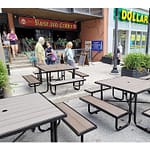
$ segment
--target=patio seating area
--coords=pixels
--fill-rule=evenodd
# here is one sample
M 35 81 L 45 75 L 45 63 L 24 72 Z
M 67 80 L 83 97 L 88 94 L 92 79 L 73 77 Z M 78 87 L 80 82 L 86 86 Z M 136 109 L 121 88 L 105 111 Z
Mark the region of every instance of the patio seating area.
M 65 72 L 65 80 L 51 81 L 56 78 L 58 74 L 54 72 L 52 74 L 49 72 L 44 72 L 42 75 L 42 84 L 36 87 L 36 93 L 33 92 L 30 87 L 27 86 L 26 80 L 23 79 L 22 76 L 33 73 L 37 69 L 33 67 L 29 69 L 20 70 L 16 70 L 12 71 L 10 78 L 12 89 L 11 93 L 11 97 L 16 96 L 34 94 L 40 94 L 37 92 L 41 92 L 48 101 L 50 101 L 56 105 L 64 115 L 60 120 L 64 120 L 57 126 L 57 131 L 51 132 L 51 141 L 66 142 L 78 142 L 83 141 L 83 133 L 87 133 L 85 137 L 84 142 L 150 142 L 149 133 L 146 132 L 136 127 L 136 125 L 141 125 L 147 126 L 144 128 L 148 128 L 150 121 L 149 117 L 144 116 L 149 114 L 149 110 L 143 113 L 144 110 L 148 110 L 150 107 L 149 99 L 150 95 L 147 91 L 149 88 L 150 80 L 146 80 L 136 79 L 136 80 L 140 81 L 137 87 L 131 85 L 126 85 L 127 89 L 123 88 L 124 83 L 117 82 L 120 78 L 120 74 L 112 74 L 110 73 L 112 66 L 100 62 L 87 66 L 79 66 L 79 70 L 84 73 L 89 75 L 81 89 L 76 91 L 67 84 L 62 85 L 58 86 L 56 95 L 50 94 L 48 82 L 64 82 L 71 78 L 70 80 L 74 80 L 76 79 L 72 71 L 72 76 L 70 76 L 70 72 Z M 16 141 L 25 142 L 50 142 L 49 131 L 45 132 L 41 132 L 36 128 L 34 134 L 31 129 L 27 131 Z M 40 123 L 36 123 L 32 126 L 28 125 L 27 129 L 42 125 L 41 127 L 46 129 L 50 126 L 47 123 L 47 121 L 43 123 L 39 122 Z M 0 142 L 10 142 L 19 135 L 12 135 L 12 136 L 1 138 Z M 77 125 L 74 125 L 78 119 L 81 126 L 82 130 L 79 129 Z M 89 127 L 85 127 L 87 130 L 84 131 L 84 124 L 85 122 L 89 123 Z M 109 86 L 108 81 L 114 78 L 117 78 L 116 82 L 112 81 Z M 71 127 L 74 133 L 69 130 L 71 129 L 66 127 L 66 124 Z M 114 123 L 114 117 L 115 119 L 115 126 L 118 131 L 115 130 L 113 125 Z M 52 125 L 55 129 L 57 122 Z M 16 74 L 17 71 L 18 78 L 14 77 Z M 120 97 L 125 99 L 119 101 Z M 70 119 L 73 115 L 74 120 Z M 69 120 L 67 118 L 67 114 L 68 112 Z M 115 85 L 119 83 L 119 87 Z M 74 118 L 77 114 L 78 118 Z M 74 136 L 75 132 L 78 136 Z M 81 139 L 77 137 L 81 135 Z M 94 68 L 101 68 L 99 70 Z M 141 82 L 145 83 L 141 86 L 139 86 L 143 83 Z M 96 108 L 89 108 L 93 106 Z M 106 67 L 102 67 L 103 64 Z M 130 84 L 129 81 L 126 82 Z M 114 99 L 117 97 L 119 99 Z M 57 132 L 57 137 L 55 135 Z M 86 79 L 81 78 L 82 80 Z M 122 80 L 125 82 L 125 79 Z M 130 101 L 132 98 L 132 102 Z M 25 127 L 23 130 L 27 128 Z M 77 130 L 81 132 L 75 131 Z

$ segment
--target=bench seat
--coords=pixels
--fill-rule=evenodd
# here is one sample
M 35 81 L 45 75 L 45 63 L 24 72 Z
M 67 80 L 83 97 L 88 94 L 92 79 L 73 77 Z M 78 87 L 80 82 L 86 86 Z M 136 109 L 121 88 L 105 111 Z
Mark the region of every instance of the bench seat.
M 148 117 L 150 117 L 150 109 L 146 110 L 143 112 L 143 116 L 144 115 Z
M 130 124 L 128 123 L 123 126 L 118 127 L 118 119 L 128 114 L 128 111 L 121 108 L 105 101 L 92 96 L 82 96 L 84 97 L 80 97 L 79 99 L 87 103 L 88 103 L 88 109 L 89 113 L 94 114 L 92 113 L 97 113 L 98 111 L 102 111 L 110 115 L 115 118 L 116 122 L 115 123 L 116 130 L 120 130 L 128 126 Z M 97 110 L 92 112 L 91 113 L 90 106 L 91 105 L 97 108 Z
M 83 142 L 84 138 L 83 140 L 83 135 L 88 132 L 97 128 L 97 126 L 86 118 L 71 107 L 68 105 L 64 103 L 59 103 L 57 104 L 56 104 L 61 110 L 67 114 L 67 117 L 63 118 L 64 123 L 66 123 L 74 132 L 77 136 L 81 136 L 81 142 Z
M 34 87 L 34 92 L 36 92 L 36 86 L 39 86 L 41 83 L 36 77 L 31 74 L 27 75 L 23 75 L 22 77 L 27 81 L 29 86 L 32 87 Z
M 75 75 L 82 77 L 82 78 L 90 76 L 87 74 L 79 71 L 75 71 Z M 70 70 L 67 72 L 74 73 L 72 72 L 74 71 Z
M 94 93 L 102 92 L 101 91 L 101 89 L 97 87 L 93 87 L 93 88 L 86 89 L 83 91 L 87 91 L 86 92 L 91 94 L 92 97 Z M 102 91 L 107 90 L 111 88 L 107 87 L 103 89 L 104 90 Z
M 56 95 L 56 86 L 61 85 L 63 85 L 73 83 L 73 86 L 75 90 L 80 90 L 80 86 L 84 84 L 81 84 L 86 80 L 82 78 L 74 78 L 72 79 L 63 80 L 53 81 L 49 82 L 50 90 L 53 95 Z M 52 88 L 54 85 L 54 91 Z M 76 84 L 74 83 L 78 83 L 78 85 Z
M 145 80 L 150 80 L 150 73 L 149 75 L 141 77 L 140 78 L 140 79 Z M 150 93 L 150 90 L 148 90 L 148 93 Z
M 150 79 L 150 75 L 148 75 L 146 76 L 140 77 L 140 79 L 147 80 L 149 80 Z

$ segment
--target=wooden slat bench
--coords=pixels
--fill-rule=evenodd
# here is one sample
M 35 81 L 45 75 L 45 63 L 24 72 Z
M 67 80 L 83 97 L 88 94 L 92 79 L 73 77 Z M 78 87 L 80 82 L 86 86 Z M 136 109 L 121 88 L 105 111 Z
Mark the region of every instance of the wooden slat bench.
M 150 79 L 150 75 L 148 75 L 146 76 L 140 77 L 140 79 L 147 80 L 149 80 Z
M 142 113 L 142 114 L 148 117 L 150 117 L 150 108 L 146 110 Z
M 84 79 L 85 77 L 89 77 L 89 75 L 80 71 L 76 71 L 75 69 L 75 75 L 80 77 Z M 67 72 L 74 73 L 72 72 L 74 71 L 70 70 Z M 82 82 L 82 86 L 84 83 L 85 82 Z
M 150 73 L 149 75 L 141 77 L 140 78 L 140 79 L 145 80 L 150 80 Z M 150 90 L 148 90 L 148 93 L 150 93 Z
M 41 71 L 41 73 L 37 71 L 33 71 L 33 73 L 39 81 L 40 79 L 42 84 L 42 81 L 43 83 L 42 76 L 43 74 L 47 72 Z
M 73 86 L 75 90 L 80 90 L 80 86 L 82 86 L 82 82 L 83 82 L 87 79 L 79 78 L 72 78 L 74 79 L 61 80 L 57 81 L 53 81 L 49 82 L 50 90 L 53 95 L 56 95 L 56 86 L 61 85 L 63 85 L 73 83 Z M 54 90 L 51 88 L 54 87 Z M 79 84 L 74 84 L 77 83 Z
M 93 96 L 95 92 L 96 93 L 101 92 L 101 89 L 97 87 L 93 87 L 93 88 L 86 89 L 83 91 L 87 91 L 85 92 L 90 93 L 91 96 Z M 111 88 L 107 87 L 102 90 L 107 90 Z
M 82 77 L 82 78 L 89 77 L 89 75 L 85 73 L 79 71 L 75 71 L 75 75 Z M 72 72 L 74 71 L 70 70 L 67 72 L 74 73 Z
M 118 128 L 118 119 L 128 114 L 129 114 L 128 111 L 123 109 L 119 107 L 109 103 L 103 100 L 101 100 L 95 97 L 91 96 L 82 96 L 84 97 L 80 97 L 79 99 L 87 103 L 88 103 L 88 112 L 92 114 L 95 113 L 99 112 L 97 111 L 102 111 L 106 113 L 115 118 L 115 127 L 117 131 L 118 131 L 128 126 L 129 124 L 129 120 L 128 123 L 122 126 L 119 126 Z M 91 113 L 90 106 L 95 106 L 93 107 L 97 108 L 97 110 L 92 112 Z
M 36 77 L 31 74 L 29 75 L 23 75 L 22 77 L 27 81 L 29 86 L 32 87 L 34 87 L 34 91 L 36 94 L 36 86 L 39 86 L 41 83 Z
M 67 114 L 67 117 L 63 118 L 64 123 L 66 123 L 74 132 L 77 136 L 81 136 L 81 142 L 85 141 L 84 140 L 84 137 L 83 137 L 85 133 L 89 132 L 97 128 L 97 126 L 86 118 L 71 107 L 68 105 L 64 103 L 60 103 L 56 104 L 61 110 Z

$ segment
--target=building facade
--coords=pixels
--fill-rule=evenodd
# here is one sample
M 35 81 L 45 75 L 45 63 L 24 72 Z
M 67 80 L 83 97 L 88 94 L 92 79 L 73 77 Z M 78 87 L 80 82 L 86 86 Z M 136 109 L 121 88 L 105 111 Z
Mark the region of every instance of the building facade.
M 129 53 L 132 52 L 140 52 L 145 53 L 146 49 L 147 32 L 148 22 L 148 10 L 131 8 L 119 8 L 118 11 L 118 43 L 122 43 L 121 44 L 123 48 L 123 52 L 122 52 L 124 55 Z M 114 39 L 115 21 L 115 10 L 114 8 L 110 8 L 108 14 L 109 14 L 108 17 L 108 52 L 113 52 L 114 48 Z M 149 48 L 149 54 L 150 52 L 150 46 Z
M 5 23 L 1 23 L 1 33 L 3 29 L 9 32 L 10 29 L 14 29 L 20 41 L 20 42 L 25 38 L 31 38 L 37 41 L 38 37 L 43 36 L 52 43 L 55 49 L 63 49 L 65 46 L 65 42 L 68 41 L 73 41 L 74 43 L 74 48 L 85 48 L 85 41 L 100 40 L 104 41 L 103 42 L 103 47 L 102 51 L 92 51 L 92 60 L 95 61 L 99 61 L 104 53 L 106 53 L 107 49 L 107 22 L 108 14 L 107 16 L 108 9 L 98 8 L 42 8 L 2 8 L 3 15 L 7 16 L 5 20 Z
M 37 41 L 39 36 L 43 36 L 53 44 L 54 49 L 64 49 L 66 41 L 74 41 L 74 49 L 85 49 L 85 43 L 88 41 L 97 41 L 99 40 L 103 42 L 103 46 L 101 51 L 97 51 L 93 50 L 91 52 L 92 57 L 91 58 L 92 61 L 97 61 L 101 60 L 102 56 L 110 52 L 114 52 L 114 41 L 115 19 L 114 15 L 116 10 L 113 8 L 51 8 L 2 8 L 0 15 L 0 32 L 2 33 L 3 29 L 9 32 L 10 29 L 14 29 L 18 37 L 21 44 L 22 39 L 28 38 Z M 145 53 L 146 45 L 147 32 L 148 16 L 148 10 L 131 8 L 119 8 L 118 18 L 118 43 L 121 43 L 123 50 L 124 55 L 134 51 L 141 52 Z M 22 47 L 19 49 L 23 49 Z

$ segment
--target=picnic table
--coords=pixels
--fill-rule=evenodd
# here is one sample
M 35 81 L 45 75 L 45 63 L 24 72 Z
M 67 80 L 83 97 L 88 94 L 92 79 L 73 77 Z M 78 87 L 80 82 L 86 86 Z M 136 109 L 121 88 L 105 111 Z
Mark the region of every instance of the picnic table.
M 48 123 L 50 123 L 51 128 L 50 133 L 51 131 L 51 142 L 57 142 L 57 121 L 63 119 L 66 115 L 51 102 L 46 99 L 45 97 L 38 93 L 34 93 L 34 94 L 25 95 L 7 98 L 0 101 L 0 138 L 2 138 L 19 133 L 25 133 L 28 129 L 32 129 L 38 126 Z
M 129 106 L 129 123 L 131 122 L 132 108 L 132 102 L 134 102 L 134 122 L 137 127 L 139 127 L 139 125 L 137 123 L 137 110 L 138 96 L 139 94 L 144 92 L 150 89 L 150 80 L 143 80 L 136 78 L 135 78 L 124 76 L 115 78 L 100 80 L 95 82 L 95 83 L 100 85 L 101 91 L 101 97 L 103 100 L 103 87 L 106 86 L 107 86 L 113 89 L 113 90 L 115 89 L 121 91 L 122 91 L 123 95 L 125 95 L 127 101 Z
M 75 70 L 79 68 L 75 67 L 65 64 L 54 64 L 52 65 L 39 65 L 35 66 L 39 69 L 40 79 L 41 83 L 42 82 L 42 78 L 41 74 L 42 76 L 42 71 L 46 73 L 46 82 L 47 86 L 46 91 L 41 92 L 41 93 L 45 93 L 48 92 L 49 88 L 49 81 L 50 81 L 52 80 L 51 75 L 52 72 L 56 72 L 67 71 L 71 70 L 73 71 L 72 74 L 72 78 L 75 78 Z

